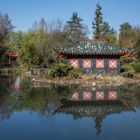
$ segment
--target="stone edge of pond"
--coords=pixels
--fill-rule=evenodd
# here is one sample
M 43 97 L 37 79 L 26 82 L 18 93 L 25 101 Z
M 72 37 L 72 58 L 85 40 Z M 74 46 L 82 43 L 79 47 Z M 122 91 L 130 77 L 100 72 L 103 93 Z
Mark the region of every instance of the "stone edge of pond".
M 63 85 L 72 85 L 89 86 L 95 87 L 100 86 L 113 86 L 130 85 L 134 84 L 136 85 L 140 85 L 140 79 L 129 78 L 125 78 L 121 76 L 117 75 L 119 76 L 100 76 L 102 75 L 96 76 L 97 77 L 84 75 L 81 77 L 76 79 L 68 78 L 69 77 L 61 78 L 53 78 L 49 79 L 51 78 L 41 77 L 31 77 L 32 79 L 32 81 L 40 82 L 44 82 L 49 83 Z

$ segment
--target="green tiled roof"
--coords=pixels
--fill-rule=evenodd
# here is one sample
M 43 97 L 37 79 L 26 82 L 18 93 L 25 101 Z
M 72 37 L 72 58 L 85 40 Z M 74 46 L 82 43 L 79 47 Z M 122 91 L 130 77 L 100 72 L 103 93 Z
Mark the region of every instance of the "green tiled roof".
M 129 53 L 128 49 L 124 48 L 119 48 L 112 45 L 108 45 L 107 43 L 101 42 L 82 42 L 80 43 L 74 44 L 69 46 L 65 48 L 60 48 L 56 51 L 60 53 L 60 54 L 71 55 L 94 55 L 92 54 L 97 55 L 124 55 Z

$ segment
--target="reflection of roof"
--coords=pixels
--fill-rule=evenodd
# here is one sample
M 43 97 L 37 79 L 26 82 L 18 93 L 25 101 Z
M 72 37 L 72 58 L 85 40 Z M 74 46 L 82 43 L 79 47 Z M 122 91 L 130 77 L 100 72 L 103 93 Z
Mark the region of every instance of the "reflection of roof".
M 72 101 L 63 99 L 62 101 L 61 99 L 62 105 L 56 112 L 65 112 L 67 114 L 74 114 L 72 115 L 81 117 L 84 116 L 101 117 L 101 116 L 103 117 L 110 114 L 116 113 L 120 113 L 126 111 L 131 111 L 132 109 L 132 108 L 128 106 L 130 105 L 125 104 L 119 100 L 111 101 L 105 100 L 107 101 Z
M 58 52 L 63 55 L 63 54 L 70 55 L 88 55 L 86 54 L 91 55 L 117 55 L 122 56 L 127 54 L 130 52 L 125 48 L 121 48 L 115 47 L 104 42 L 79 42 L 81 43 L 71 45 L 71 46 L 64 48 L 60 48 L 56 50 Z

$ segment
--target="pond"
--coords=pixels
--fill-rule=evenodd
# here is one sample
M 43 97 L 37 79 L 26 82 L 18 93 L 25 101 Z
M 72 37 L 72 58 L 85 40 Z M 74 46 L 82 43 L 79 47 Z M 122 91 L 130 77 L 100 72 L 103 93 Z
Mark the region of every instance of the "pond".
M 95 88 L 91 87 L 80 87 L 75 85 L 71 86 L 67 86 L 48 84 L 44 83 L 34 82 L 29 78 L 23 78 L 16 76 L 1 76 L 0 79 L 0 140 L 54 140 L 58 139 L 63 140 L 91 140 L 95 139 L 102 140 L 140 140 L 140 134 L 139 132 L 140 128 L 140 87 L 133 85 L 118 87 L 108 87 L 104 86 Z

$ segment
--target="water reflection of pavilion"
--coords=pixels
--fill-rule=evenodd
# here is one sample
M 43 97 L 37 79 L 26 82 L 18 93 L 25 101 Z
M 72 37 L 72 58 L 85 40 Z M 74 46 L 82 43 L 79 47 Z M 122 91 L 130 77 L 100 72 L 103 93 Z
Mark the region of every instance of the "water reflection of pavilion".
M 114 90 L 110 89 L 112 90 L 100 90 L 90 91 L 76 92 L 71 95 L 69 99 L 62 99 L 61 101 L 62 105 L 56 110 L 57 113 L 61 112 L 67 114 L 72 114 L 74 119 L 79 119 L 83 117 L 91 117 L 95 119 L 95 127 L 98 135 L 101 131 L 101 128 L 103 119 L 108 115 L 116 113 L 120 113 L 119 114 L 122 112 L 133 111 L 134 109 L 127 103 L 122 102 L 119 98 L 118 94 L 118 90 Z

